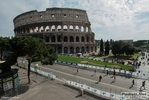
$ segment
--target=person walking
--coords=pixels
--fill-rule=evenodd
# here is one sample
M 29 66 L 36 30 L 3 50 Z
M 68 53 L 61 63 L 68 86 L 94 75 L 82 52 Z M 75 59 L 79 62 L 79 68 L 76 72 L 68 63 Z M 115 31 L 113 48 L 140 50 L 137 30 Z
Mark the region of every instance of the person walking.
M 107 74 L 108 76 L 109 72 L 107 69 Z
M 114 75 L 114 81 L 116 81 L 116 75 Z
M 143 81 L 142 83 L 142 87 L 141 85 L 140 90 L 141 90 L 143 86 L 145 90 L 145 81 Z
M 94 75 L 96 75 L 96 68 L 94 71 Z
M 79 72 L 79 68 L 77 66 L 77 74 Z
M 116 71 L 114 69 L 113 74 L 113 78 L 116 74 Z
M 134 84 L 134 78 L 132 81 L 132 87 Z
M 101 81 L 102 77 L 100 74 L 99 79 L 99 83 Z

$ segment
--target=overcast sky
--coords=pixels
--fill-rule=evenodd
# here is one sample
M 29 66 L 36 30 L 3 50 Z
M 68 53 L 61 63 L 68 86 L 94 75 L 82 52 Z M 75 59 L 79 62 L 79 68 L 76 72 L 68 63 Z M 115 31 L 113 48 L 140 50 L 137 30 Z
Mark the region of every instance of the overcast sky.
M 47 7 L 48 8 L 56 7 L 67 8 L 76 8 L 86 10 L 90 21 L 92 30 L 95 34 L 95 39 L 101 39 L 105 40 L 109 39 L 118 40 L 124 40 L 133 39 L 134 41 L 139 40 L 149 40 L 149 0 L 1 0 L 0 5 L 0 35 L 4 37 L 7 36 L 14 36 L 14 33 L 13 28 L 14 30 L 13 20 L 16 16 L 22 13 L 32 10 L 45 11 Z

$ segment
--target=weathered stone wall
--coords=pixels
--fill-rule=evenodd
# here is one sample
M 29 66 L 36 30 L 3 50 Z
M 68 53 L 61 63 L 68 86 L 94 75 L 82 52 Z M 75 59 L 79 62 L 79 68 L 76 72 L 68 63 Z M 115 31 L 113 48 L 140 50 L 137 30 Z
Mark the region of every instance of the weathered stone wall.
M 51 45 L 55 47 L 57 53 L 67 53 L 92 52 L 96 52 L 96 45 L 94 37 L 94 33 L 91 30 L 90 24 L 86 11 L 78 9 L 62 8 L 49 8 L 45 10 L 47 11 L 38 12 L 37 10 L 31 11 L 21 14 L 14 18 L 14 31 L 16 36 L 24 36 L 28 35 L 36 37 L 41 38 L 46 42 L 44 43 Z

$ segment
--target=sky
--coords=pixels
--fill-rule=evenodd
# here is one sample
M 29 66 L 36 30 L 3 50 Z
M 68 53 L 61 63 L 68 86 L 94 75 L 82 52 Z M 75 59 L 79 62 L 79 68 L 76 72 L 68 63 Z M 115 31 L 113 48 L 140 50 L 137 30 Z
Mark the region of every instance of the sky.
M 95 34 L 95 39 L 100 40 L 102 39 L 106 41 L 111 39 L 116 40 L 129 40 L 131 39 L 135 41 L 140 40 L 149 40 L 149 0 L 2 0 L 0 4 L 0 36 L 6 37 L 10 36 L 14 36 L 14 27 L 13 20 L 16 16 L 25 12 L 32 11 L 30 10 L 45 11 L 47 7 L 48 8 L 58 7 L 61 8 L 75 8 L 79 9 L 86 10 L 91 26 L 92 32 L 96 33 Z

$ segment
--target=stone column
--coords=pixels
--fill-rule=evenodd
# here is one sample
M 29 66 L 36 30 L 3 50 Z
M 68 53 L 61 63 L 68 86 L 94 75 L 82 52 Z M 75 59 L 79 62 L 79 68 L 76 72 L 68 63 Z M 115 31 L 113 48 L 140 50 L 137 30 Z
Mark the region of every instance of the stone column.
M 75 31 L 75 26 L 73 24 L 73 30 L 75 33 L 76 29 Z
M 70 47 L 68 47 L 68 55 L 70 52 Z
M 57 44 L 57 33 L 55 36 L 55 41 Z
M 55 30 L 57 33 L 58 29 L 58 25 L 55 25 Z
M 43 32 L 46 32 L 45 28 L 47 27 L 45 26 L 43 26 Z
M 91 27 L 89 25 L 88 30 L 90 34 L 91 32 Z
M 61 49 L 62 47 L 62 54 L 64 54 L 64 47 L 62 45 Z
M 74 49 L 74 53 L 76 53 L 76 47 L 74 46 L 73 45 Z
M 48 35 L 49 38 L 49 42 L 51 42 L 51 35 Z
M 77 26 L 79 27 L 79 32 L 81 32 L 81 26 Z
M 84 33 L 86 33 L 86 27 L 83 26 L 84 30 Z
M 43 34 L 43 35 L 43 39 L 45 42 L 46 38 L 45 34 Z

